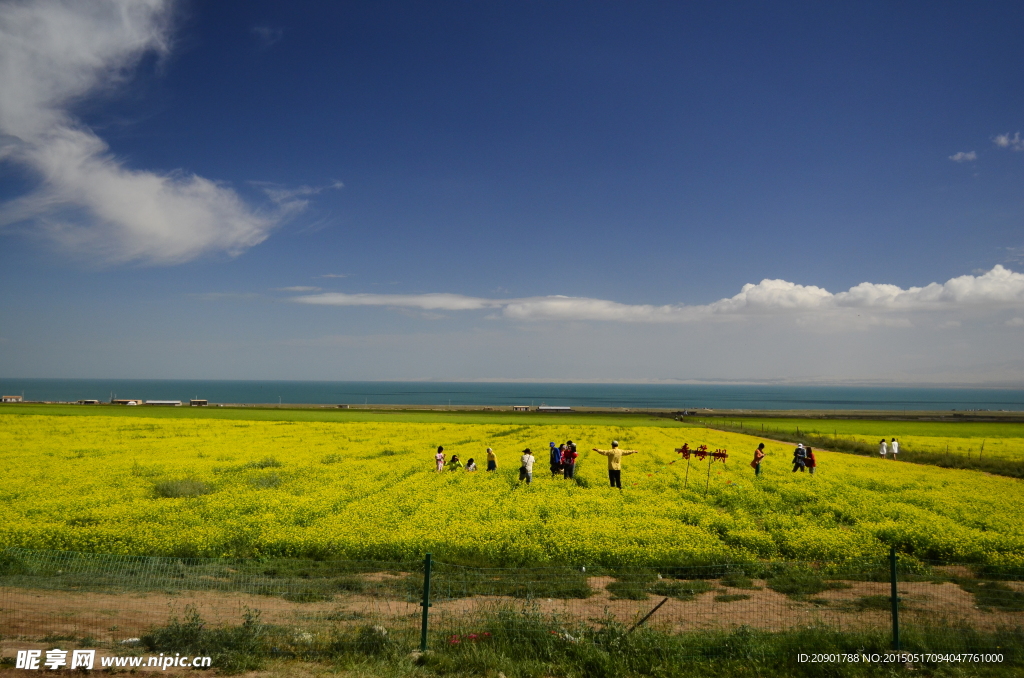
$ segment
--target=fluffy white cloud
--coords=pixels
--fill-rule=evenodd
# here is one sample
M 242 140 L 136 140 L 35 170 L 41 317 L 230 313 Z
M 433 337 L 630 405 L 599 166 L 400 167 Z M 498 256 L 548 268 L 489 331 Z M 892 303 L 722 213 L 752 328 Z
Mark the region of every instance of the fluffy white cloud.
M 1003 148 L 1010 148 L 1017 151 L 1024 151 L 1024 139 L 1021 138 L 1020 131 L 1011 136 L 1009 133 L 995 136 L 993 140 L 996 146 Z
M 0 5 L 0 159 L 27 167 L 41 182 L 34 192 L 0 206 L 0 227 L 25 222 L 76 253 L 109 262 L 181 263 L 213 251 L 234 255 L 264 240 L 283 215 L 262 214 L 249 208 L 234 191 L 211 180 L 185 173 L 160 174 L 128 168 L 110 153 L 106 143 L 67 112 L 68 103 L 123 81 L 145 53 L 167 53 L 171 0 L 43 0 L 39 2 L 7 2 Z
M 877 312 L 963 310 L 980 307 L 1024 307 L 1024 275 L 998 265 L 981 276 L 964 275 L 943 283 L 905 289 L 889 284 L 861 283 L 847 291 L 834 294 L 820 287 L 802 285 L 782 280 L 766 279 L 757 284 L 746 284 L 737 295 L 705 305 L 633 305 L 598 299 L 560 296 L 552 296 L 515 299 L 490 299 L 451 294 L 357 294 L 327 293 L 294 297 L 294 301 L 306 304 L 345 306 L 379 306 L 451 311 L 500 309 L 503 317 L 519 320 L 585 320 L 656 323 L 697 321 L 702 319 L 778 315 L 788 313 L 840 312 L 852 310 Z M 891 320 L 871 324 L 893 326 Z
M 1020 317 L 1014 317 L 1013 319 L 1007 320 L 1005 324 L 1010 327 L 1024 327 L 1024 318 Z
M 953 161 L 958 163 L 974 161 L 977 159 L 977 155 L 975 151 L 965 152 L 960 151 L 948 157 Z

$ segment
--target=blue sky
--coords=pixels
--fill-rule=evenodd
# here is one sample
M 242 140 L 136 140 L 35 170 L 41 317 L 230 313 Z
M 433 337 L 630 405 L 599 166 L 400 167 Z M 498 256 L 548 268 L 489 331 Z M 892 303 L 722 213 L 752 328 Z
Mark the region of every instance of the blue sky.
M 0 376 L 336 379 L 754 380 L 898 383 L 1024 384 L 1024 81 L 1024 9 L 1019 4 L 623 3 L 528 2 L 376 3 L 177 2 L 122 0 L 115 2 L 10 2 L 0 12 Z

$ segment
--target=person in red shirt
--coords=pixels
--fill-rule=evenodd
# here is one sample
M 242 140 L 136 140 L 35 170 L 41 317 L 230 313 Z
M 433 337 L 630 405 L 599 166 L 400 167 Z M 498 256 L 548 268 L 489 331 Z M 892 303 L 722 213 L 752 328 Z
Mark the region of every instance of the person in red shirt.
M 578 456 L 577 450 L 575 445 L 570 439 L 563 447 L 561 461 L 564 479 L 574 479 L 574 475 L 576 460 Z

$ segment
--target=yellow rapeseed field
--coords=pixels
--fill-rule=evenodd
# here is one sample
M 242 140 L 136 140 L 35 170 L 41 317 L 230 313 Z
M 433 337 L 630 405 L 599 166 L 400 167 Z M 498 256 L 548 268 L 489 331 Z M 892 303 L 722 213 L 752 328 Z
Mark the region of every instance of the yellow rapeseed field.
M 109 553 L 191 556 L 298 556 L 401 560 L 420 558 L 427 550 L 450 561 L 484 564 L 702 564 L 759 559 L 842 559 L 879 556 L 891 543 L 923 559 L 1015 566 L 1024 565 L 1024 483 L 1011 478 L 840 454 L 818 453 L 818 474 L 791 473 L 791 447 L 769 442 L 762 478 L 755 480 L 749 462 L 758 438 L 704 429 L 570 425 L 446 424 L 363 422 L 293 422 L 141 417 L 0 415 L 0 454 L 4 471 L 0 492 L 0 545 Z M 547 444 L 572 438 L 581 449 L 576 482 L 551 479 L 547 467 Z M 613 438 L 641 453 L 623 459 L 623 491 L 608 488 L 605 458 L 588 450 L 607 447 Z M 712 464 L 707 498 L 708 462 L 691 461 L 690 470 L 673 450 L 683 443 L 729 449 L 729 462 Z M 465 460 L 474 457 L 482 471 L 435 473 L 433 455 L 437 444 Z M 532 486 L 518 483 L 519 451 L 529 445 L 538 457 Z M 485 473 L 487 446 L 498 451 L 499 472 Z M 208 493 L 179 497 L 160 496 L 162 486 Z

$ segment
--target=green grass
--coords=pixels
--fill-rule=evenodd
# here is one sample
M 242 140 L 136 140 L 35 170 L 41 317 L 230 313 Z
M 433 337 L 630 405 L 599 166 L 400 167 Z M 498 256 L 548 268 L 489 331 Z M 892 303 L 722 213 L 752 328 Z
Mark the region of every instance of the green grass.
M 910 421 L 819 419 L 701 417 L 687 419 L 688 423 L 795 443 L 803 443 L 815 448 L 874 457 L 878 456 L 878 441 L 883 438 L 889 440 L 894 437 L 902 441 L 899 456 L 901 461 L 949 468 L 978 470 L 1014 478 L 1024 478 L 1024 422 L 1006 422 Z
M 844 419 L 825 416 L 816 418 L 758 417 L 702 416 L 688 417 L 686 421 L 691 424 L 715 426 L 719 424 L 742 429 L 746 433 L 754 435 L 778 432 L 793 433 L 813 433 L 825 436 L 864 435 L 899 439 L 904 436 L 919 436 L 961 438 L 1024 438 L 1024 420 L 1000 422 L 954 421 L 931 421 L 888 419 Z
M 830 589 L 849 588 L 849 584 L 827 580 L 814 570 L 802 567 L 789 567 L 777 574 L 768 578 L 767 584 L 770 589 L 799 600 L 806 599 L 810 596 Z
M 669 415 L 659 416 L 646 413 L 591 412 L 567 413 L 519 413 L 500 411 L 389 410 L 357 409 L 249 407 L 182 407 L 172 408 L 101 405 L 95 406 L 28 404 L 9 404 L 0 404 L 0 414 L 12 414 L 58 416 L 105 416 L 153 418 L 182 418 L 269 421 L 321 422 L 391 422 L 422 423 L 544 425 L 562 426 L 581 425 L 610 426 L 648 426 L 678 428 L 692 427 L 692 424 L 676 421 Z
M 606 585 L 605 589 L 611 593 L 613 598 L 635 600 L 645 600 L 649 598 L 649 594 L 686 601 L 693 600 L 696 596 L 714 590 L 713 586 L 705 580 L 680 580 L 668 578 L 659 578 L 657 573 L 647 570 L 640 570 L 635 572 L 616 574 L 616 581 Z
M 167 480 L 156 483 L 154 487 L 154 492 L 157 497 L 166 498 L 179 498 L 196 497 L 212 493 L 214 491 L 212 487 L 206 483 L 193 478 L 186 478 L 182 479 Z
M 910 668 L 883 663 L 846 662 L 814 663 L 797 661 L 800 653 L 884 655 L 891 650 L 891 637 L 885 629 L 847 633 L 817 626 L 772 633 L 746 627 L 671 634 L 645 625 L 632 632 L 625 626 L 612 622 L 576 626 L 540 613 L 506 608 L 478 617 L 465 627 L 434 629 L 429 637 L 430 650 L 424 655 L 410 655 L 418 637 L 378 625 L 337 625 L 328 633 L 305 638 L 293 629 L 262 624 L 258 610 L 247 611 L 241 626 L 211 627 L 194 611 L 142 637 L 147 651 L 213 656 L 213 667 L 221 674 L 287 666 L 274 658 L 319 661 L 341 675 L 378 676 L 501 676 L 508 678 L 578 677 L 605 678 L 788 677 L 850 678 L 904 675 L 943 678 L 1024 676 L 1024 633 L 1018 628 L 989 633 L 957 627 L 904 628 L 901 649 L 918 653 L 1001 653 L 1004 662 L 990 665 L 916 664 Z M 311 670 L 296 668 L 296 675 L 312 675 Z

